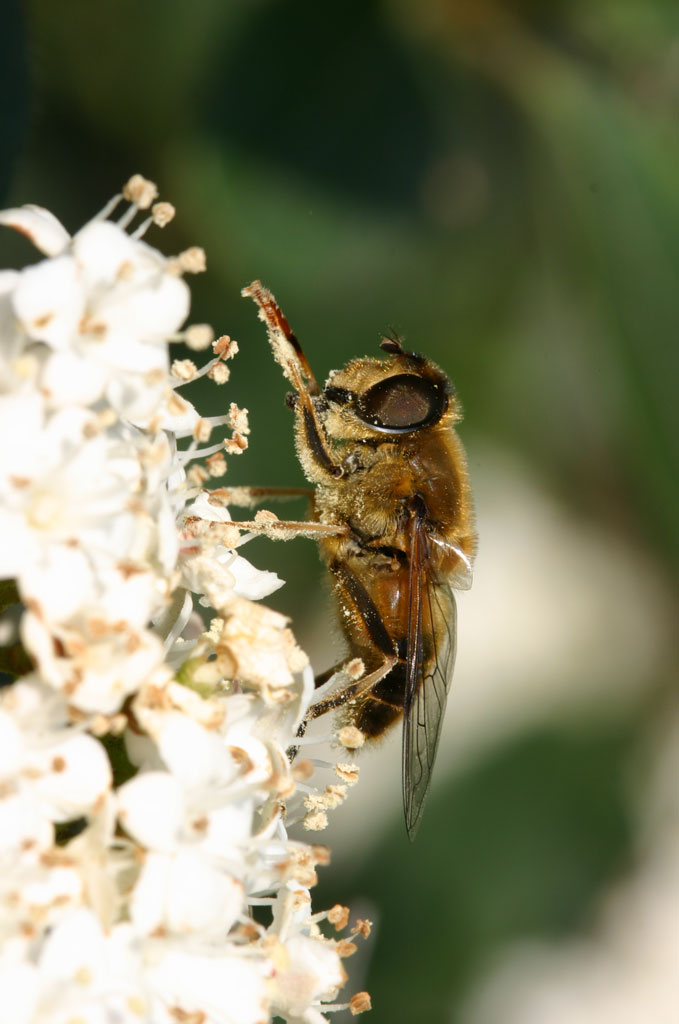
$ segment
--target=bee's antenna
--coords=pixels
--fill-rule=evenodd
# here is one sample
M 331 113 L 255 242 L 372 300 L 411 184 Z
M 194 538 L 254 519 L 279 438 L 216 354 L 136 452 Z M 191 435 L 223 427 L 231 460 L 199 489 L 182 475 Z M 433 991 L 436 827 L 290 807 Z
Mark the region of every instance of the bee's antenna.
M 380 347 L 382 350 L 391 354 L 402 355 L 406 354 L 399 337 L 394 332 L 394 335 L 382 339 L 380 343 Z

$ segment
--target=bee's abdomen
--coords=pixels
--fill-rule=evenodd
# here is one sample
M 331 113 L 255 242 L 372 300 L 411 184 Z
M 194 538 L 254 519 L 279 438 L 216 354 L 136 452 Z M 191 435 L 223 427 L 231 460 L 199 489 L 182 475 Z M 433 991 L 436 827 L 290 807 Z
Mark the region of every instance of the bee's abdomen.
M 401 718 L 403 711 L 402 707 L 396 707 L 373 698 L 369 696 L 362 705 L 354 718 L 353 723 L 363 734 L 367 740 L 374 739 L 382 735 L 396 722 Z
M 357 708 L 352 723 L 369 739 L 379 737 L 402 716 L 405 696 L 406 670 L 405 662 L 399 660 L 387 675 L 373 687 Z
M 388 705 L 402 708 L 404 703 L 406 678 L 406 666 L 404 661 L 398 661 L 394 666 L 384 677 L 371 688 L 370 696 Z

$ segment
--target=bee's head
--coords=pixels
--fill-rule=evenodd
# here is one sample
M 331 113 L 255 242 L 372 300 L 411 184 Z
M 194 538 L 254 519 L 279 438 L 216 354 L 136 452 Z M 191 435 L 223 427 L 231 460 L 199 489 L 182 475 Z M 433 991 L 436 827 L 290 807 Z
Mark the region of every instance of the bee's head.
M 395 338 L 382 340 L 381 347 L 388 355 L 386 359 L 362 358 L 353 360 L 342 369 L 331 373 L 319 399 L 326 429 L 332 438 L 358 440 L 399 438 L 436 425 L 445 417 L 452 423 L 461 417 L 452 383 L 440 368 L 420 354 L 404 350 L 400 341 Z

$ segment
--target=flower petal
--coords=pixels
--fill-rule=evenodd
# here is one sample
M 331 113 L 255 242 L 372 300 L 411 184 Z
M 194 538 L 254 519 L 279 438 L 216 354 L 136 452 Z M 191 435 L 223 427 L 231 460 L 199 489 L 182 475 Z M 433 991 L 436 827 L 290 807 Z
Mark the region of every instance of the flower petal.
M 166 955 L 147 971 L 147 977 L 157 994 L 158 1001 L 163 1008 L 171 1006 L 174 1018 L 184 1016 L 188 1019 L 204 1020 L 221 1024 L 266 1024 L 270 1018 L 265 976 L 261 966 L 239 955 L 202 955 L 178 950 L 169 950 Z M 166 1018 L 159 1013 L 151 1015 L 153 1020 Z
M 205 933 L 223 936 L 227 934 L 243 909 L 244 893 L 242 885 L 234 879 L 216 868 L 207 858 L 189 851 L 183 851 L 172 855 L 153 853 L 148 854 L 133 894 L 131 906 L 132 921 L 138 930 L 148 935 L 161 929 L 175 933 Z
M 45 260 L 24 270 L 13 294 L 14 309 L 19 322 L 30 338 L 45 342 L 52 347 L 59 349 L 70 347 L 77 333 L 85 307 L 85 296 L 75 262 L 70 256 L 61 256 L 54 259 Z
M 52 821 L 67 821 L 92 810 L 108 791 L 112 780 L 110 763 L 101 743 L 93 737 L 85 735 L 74 735 L 59 743 L 37 750 L 26 758 L 26 766 L 31 776 L 35 778 L 34 791 L 39 800 L 44 804 L 46 812 Z
M 13 228 L 25 236 L 43 253 L 47 256 L 53 257 L 62 253 L 67 247 L 71 240 L 69 234 L 58 219 L 49 211 L 37 205 L 28 204 L 19 208 L 12 208 L 0 212 L 0 224 Z
M 118 793 L 119 817 L 126 830 L 142 844 L 150 849 L 165 850 L 173 848 L 182 824 L 184 809 L 183 799 L 180 787 L 176 780 L 167 772 L 147 772 L 137 776 L 119 788 Z

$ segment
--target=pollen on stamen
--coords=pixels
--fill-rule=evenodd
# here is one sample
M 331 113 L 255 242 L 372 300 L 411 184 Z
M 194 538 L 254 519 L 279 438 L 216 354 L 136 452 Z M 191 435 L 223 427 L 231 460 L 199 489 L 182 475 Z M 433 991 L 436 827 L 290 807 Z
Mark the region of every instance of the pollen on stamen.
M 196 365 L 191 359 L 185 359 L 181 360 L 173 360 L 171 368 L 172 375 L 186 383 L 196 378 L 197 371 Z
M 330 923 L 333 924 L 336 930 L 342 930 L 348 923 L 350 911 L 348 907 L 336 904 L 327 913 L 327 918 Z
M 187 327 L 183 333 L 183 339 L 188 348 L 194 351 L 202 351 L 208 348 L 212 344 L 214 337 L 214 332 L 212 327 L 208 324 L 194 324 Z M 214 352 L 217 356 L 220 353 Z
M 206 255 L 204 249 L 198 246 L 193 246 L 183 251 L 177 256 L 177 260 L 182 272 L 194 274 L 206 271 Z
M 139 174 L 133 174 L 123 187 L 122 192 L 123 197 L 140 209 L 148 209 L 157 197 L 158 193 L 157 185 Z
M 230 372 L 225 366 L 226 376 L 223 375 L 221 380 L 216 380 L 213 371 L 223 365 L 216 358 L 209 361 L 201 367 L 197 368 L 192 360 L 175 360 L 172 365 L 173 373 L 176 379 L 171 382 L 172 387 L 176 389 L 182 386 L 186 383 L 194 381 L 206 375 L 217 383 L 225 383 L 229 376 Z M 184 377 L 177 375 L 186 372 L 181 369 L 185 363 L 187 367 L 193 367 L 193 375 Z M 180 333 L 174 340 L 180 341 L 184 339 Z M 178 372 L 174 371 L 175 364 L 179 367 Z M 223 422 L 228 423 L 229 419 L 225 416 Z
M 238 343 L 227 335 L 223 335 L 213 342 L 213 350 L 220 359 L 231 359 L 238 353 L 239 349 Z
M 346 799 L 347 793 L 347 786 L 339 784 L 327 784 L 325 796 L 328 809 L 333 809 L 337 807 Z
M 340 958 L 346 958 L 353 955 L 357 951 L 358 947 L 357 944 L 346 939 L 340 939 L 336 944 L 335 948 L 337 953 Z
M 333 1004 L 327 1003 L 322 1003 L 323 1013 L 331 1013 L 343 1011 L 349 1009 L 354 1016 L 372 1009 L 370 995 L 366 990 L 353 995 L 349 1003 L 337 1003 Z
M 328 824 L 328 817 L 325 811 L 317 811 L 306 815 L 303 821 L 303 827 L 309 831 L 320 831 L 326 828 Z
M 200 487 L 208 480 L 210 475 L 206 468 L 197 463 L 187 471 L 187 478 L 191 486 Z
M 207 373 L 208 378 L 212 380 L 215 384 L 220 385 L 225 384 L 230 379 L 230 369 L 223 362 L 215 362 L 210 367 Z
M 172 221 L 175 215 L 175 208 L 170 202 L 161 202 L 155 204 L 152 208 L 151 213 L 131 235 L 132 239 L 141 239 L 152 225 L 162 228 Z M 128 212 L 128 221 L 131 219 Z
M 371 1009 L 372 1007 L 370 995 L 367 991 L 362 991 L 351 997 L 349 1008 L 352 1015 L 357 1015 Z
M 227 464 L 223 453 L 220 452 L 210 457 L 206 461 L 206 465 L 210 476 L 215 478 L 223 476 L 227 470 Z
M 338 762 L 335 767 L 335 771 L 338 777 L 347 785 L 353 785 L 357 783 L 359 778 L 359 767 L 353 763 L 343 762 Z
M 345 726 L 339 730 L 337 737 L 341 745 L 348 750 L 353 750 L 361 748 L 365 742 L 365 736 L 356 726 Z
M 370 935 L 372 930 L 372 922 L 368 919 L 357 919 L 356 923 L 351 930 L 351 935 L 360 935 L 363 939 L 367 939 Z
M 174 219 L 176 211 L 174 205 L 166 201 L 154 203 L 151 211 L 153 223 L 158 227 L 163 228 Z
M 238 432 L 234 432 L 233 437 L 225 442 L 224 447 L 228 454 L 241 454 L 248 446 L 247 438 Z
M 240 408 L 236 403 L 232 402 L 229 407 L 228 416 L 228 423 L 231 429 L 241 434 L 246 435 L 250 433 L 248 422 L 248 410 L 245 408 Z

